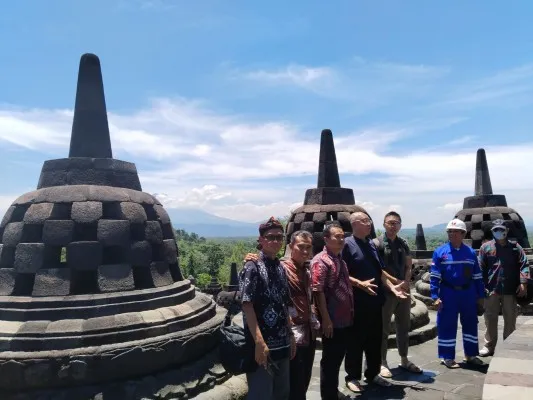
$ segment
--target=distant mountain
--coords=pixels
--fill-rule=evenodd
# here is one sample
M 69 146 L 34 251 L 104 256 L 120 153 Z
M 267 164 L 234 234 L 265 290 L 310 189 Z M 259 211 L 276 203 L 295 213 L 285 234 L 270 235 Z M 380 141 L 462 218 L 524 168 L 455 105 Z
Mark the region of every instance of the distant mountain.
M 182 229 L 188 232 L 192 232 L 196 233 L 200 236 L 207 237 L 245 237 L 256 236 L 258 233 L 258 224 L 238 221 L 233 220 L 216 216 L 199 209 L 189 209 L 165 208 L 169 215 L 175 229 Z

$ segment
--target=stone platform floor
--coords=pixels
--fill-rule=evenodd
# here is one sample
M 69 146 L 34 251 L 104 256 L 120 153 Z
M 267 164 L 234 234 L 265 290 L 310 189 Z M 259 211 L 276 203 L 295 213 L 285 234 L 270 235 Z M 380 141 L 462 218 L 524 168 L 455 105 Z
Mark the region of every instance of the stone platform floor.
M 437 355 L 437 338 L 430 341 L 410 347 L 409 354 L 410 359 L 424 370 L 423 374 L 414 374 L 406 372 L 398 368 L 399 356 L 396 349 L 389 349 L 388 358 L 389 366 L 393 375 L 392 381 L 394 386 L 386 388 L 377 387 L 373 385 L 366 386 L 362 394 L 354 394 L 347 389 L 344 384 L 345 371 L 342 364 L 339 376 L 339 389 L 346 399 L 402 399 L 425 400 L 474 400 L 482 398 L 483 384 L 491 357 L 482 358 L 488 365 L 477 369 L 473 369 L 461 363 L 462 368 L 451 370 L 441 365 Z M 313 375 L 307 395 L 307 400 L 320 400 L 320 368 L 321 350 L 317 350 L 313 370 Z M 456 361 L 460 362 L 464 359 L 460 323 L 459 325 L 456 350 L 457 354 Z M 479 336 L 480 350 L 483 346 L 484 322 L 483 317 L 479 317 Z M 517 327 L 533 317 L 529 316 L 518 316 Z M 502 342 L 503 317 L 499 317 L 499 342 Z

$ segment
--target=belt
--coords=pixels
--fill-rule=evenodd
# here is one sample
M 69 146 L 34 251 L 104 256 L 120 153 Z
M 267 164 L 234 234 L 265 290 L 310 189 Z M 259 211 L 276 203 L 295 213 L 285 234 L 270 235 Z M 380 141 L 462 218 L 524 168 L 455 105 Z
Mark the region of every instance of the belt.
M 453 285 L 450 283 L 445 281 L 441 281 L 441 285 L 442 283 L 443 285 L 453 289 L 456 290 L 466 290 L 470 288 L 471 284 L 472 283 L 468 283 L 463 285 Z

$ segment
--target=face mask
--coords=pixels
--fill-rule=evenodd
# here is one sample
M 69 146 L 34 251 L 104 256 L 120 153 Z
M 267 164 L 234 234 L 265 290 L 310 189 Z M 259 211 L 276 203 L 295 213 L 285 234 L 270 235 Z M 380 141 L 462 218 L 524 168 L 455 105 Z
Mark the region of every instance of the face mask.
M 508 234 L 504 231 L 493 231 L 493 235 L 494 239 L 499 240 L 505 239 L 507 235 Z

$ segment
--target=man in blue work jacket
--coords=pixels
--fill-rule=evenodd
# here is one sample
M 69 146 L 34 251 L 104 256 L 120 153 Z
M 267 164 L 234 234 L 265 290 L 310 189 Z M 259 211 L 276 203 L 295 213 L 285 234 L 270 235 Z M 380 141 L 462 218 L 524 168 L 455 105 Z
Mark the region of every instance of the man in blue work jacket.
M 459 368 L 455 360 L 455 352 L 458 321 L 459 314 L 463 333 L 463 343 L 466 363 L 476 365 L 485 364 L 477 357 L 479 353 L 478 338 L 478 317 L 477 312 L 478 306 L 483 304 L 485 294 L 482 274 L 475 251 L 462 242 L 467 232 L 465 223 L 457 218 L 447 224 L 448 243 L 441 246 L 434 251 L 430 274 L 430 284 L 431 296 L 434 301 L 433 305 L 438 309 L 437 321 L 438 337 L 438 349 L 439 357 L 447 368 Z

